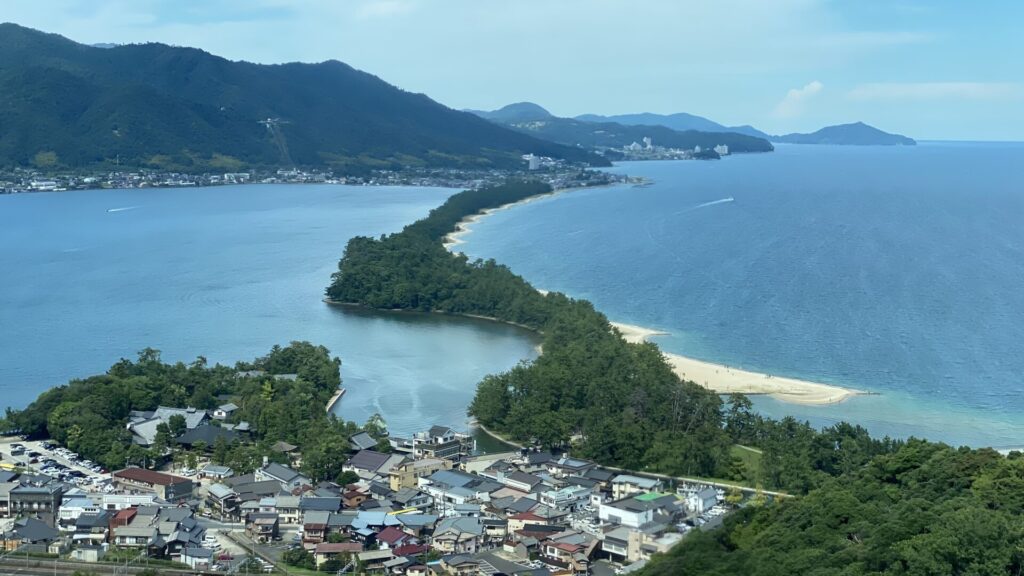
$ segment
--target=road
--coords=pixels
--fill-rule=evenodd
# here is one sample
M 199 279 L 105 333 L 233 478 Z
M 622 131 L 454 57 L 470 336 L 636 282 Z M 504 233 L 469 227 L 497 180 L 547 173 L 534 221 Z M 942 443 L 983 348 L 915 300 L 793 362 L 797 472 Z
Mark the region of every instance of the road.
M 114 574 L 120 576 L 132 575 L 151 568 L 144 564 L 140 565 L 128 566 L 105 563 L 90 563 L 66 560 L 57 560 L 42 558 L 22 559 L 7 558 L 0 561 L 0 574 L 9 575 L 42 576 L 85 574 Z M 193 575 L 216 575 L 219 573 L 186 569 L 170 568 L 161 566 L 155 568 L 162 576 Z

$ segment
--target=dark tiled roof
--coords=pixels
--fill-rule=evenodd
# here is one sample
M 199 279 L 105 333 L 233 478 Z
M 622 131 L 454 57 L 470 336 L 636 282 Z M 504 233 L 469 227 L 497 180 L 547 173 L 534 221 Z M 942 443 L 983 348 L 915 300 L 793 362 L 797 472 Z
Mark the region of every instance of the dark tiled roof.
M 436 437 L 443 436 L 451 432 L 451 428 L 437 425 L 434 425 L 429 429 L 428 434 L 432 437 Z
M 188 479 L 159 472 L 138 468 L 127 468 L 113 473 L 114 476 L 119 478 L 148 484 L 165 486 L 189 481 Z
M 229 444 L 233 441 L 238 438 L 238 434 L 232 430 L 228 430 L 222 427 L 205 424 L 187 431 L 175 440 L 179 444 L 191 446 L 199 442 L 204 442 L 208 447 L 212 447 L 218 438 L 222 438 Z
M 362 450 L 352 456 L 348 464 L 355 468 L 363 470 L 374 471 L 378 470 L 390 457 L 389 455 L 371 450 Z
M 318 511 L 337 512 L 341 507 L 341 498 L 335 497 L 308 497 L 302 498 L 299 502 L 299 509 L 303 511 Z
M 377 446 L 377 441 L 366 432 L 361 432 L 350 437 L 349 441 L 353 448 L 357 450 L 371 449 Z

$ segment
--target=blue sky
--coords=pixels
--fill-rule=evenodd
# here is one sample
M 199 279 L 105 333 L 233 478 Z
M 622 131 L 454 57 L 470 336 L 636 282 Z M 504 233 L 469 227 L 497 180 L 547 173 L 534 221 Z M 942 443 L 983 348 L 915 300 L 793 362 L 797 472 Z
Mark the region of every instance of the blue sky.
M 514 101 L 532 100 L 565 117 L 583 113 L 690 112 L 727 124 L 751 124 L 773 133 L 814 130 L 824 125 L 859 120 L 920 139 L 1024 140 L 1024 33 L 1024 1 L 867 0 L 512 0 L 4 0 L 0 19 L 64 35 L 84 43 L 154 41 L 198 47 L 228 58 L 266 63 L 336 59 L 375 74 L 404 89 L 424 93 L 451 107 L 492 109 Z

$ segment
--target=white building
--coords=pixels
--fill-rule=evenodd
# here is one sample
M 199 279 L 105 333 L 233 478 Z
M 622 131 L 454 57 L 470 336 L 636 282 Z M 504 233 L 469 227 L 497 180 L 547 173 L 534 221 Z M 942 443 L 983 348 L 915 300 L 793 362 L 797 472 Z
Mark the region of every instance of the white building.
M 699 489 L 689 492 L 686 496 L 686 504 L 688 509 L 697 514 L 701 514 L 717 505 L 717 491 L 712 486 L 705 486 Z
M 720 155 L 720 156 L 724 156 L 729 154 L 729 149 L 727 145 L 721 144 L 714 147 L 714 151 Z
M 575 510 L 586 505 L 589 501 L 591 490 L 588 488 L 577 486 L 570 486 L 556 490 L 552 490 L 545 492 L 540 495 L 540 502 L 552 508 L 563 510 Z

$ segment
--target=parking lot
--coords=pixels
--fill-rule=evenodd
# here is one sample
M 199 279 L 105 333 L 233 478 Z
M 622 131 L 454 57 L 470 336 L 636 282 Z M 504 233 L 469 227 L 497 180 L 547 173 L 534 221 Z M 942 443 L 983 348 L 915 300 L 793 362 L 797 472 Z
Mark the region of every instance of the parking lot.
M 108 472 L 97 464 L 83 458 L 77 454 L 47 441 L 27 441 L 12 437 L 0 439 L 0 457 L 6 468 L 19 467 L 57 478 L 69 483 L 81 486 L 87 486 L 100 490 L 111 491 Z

